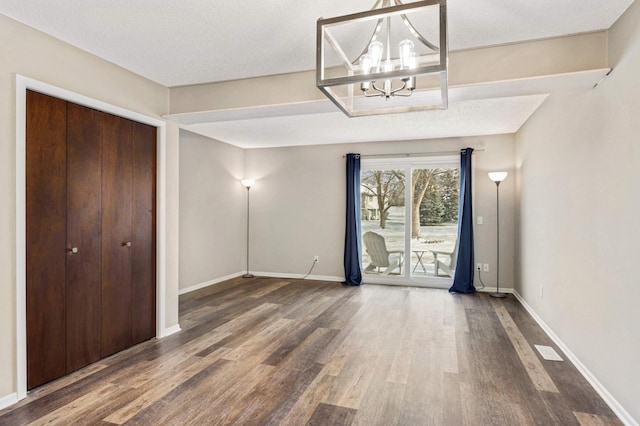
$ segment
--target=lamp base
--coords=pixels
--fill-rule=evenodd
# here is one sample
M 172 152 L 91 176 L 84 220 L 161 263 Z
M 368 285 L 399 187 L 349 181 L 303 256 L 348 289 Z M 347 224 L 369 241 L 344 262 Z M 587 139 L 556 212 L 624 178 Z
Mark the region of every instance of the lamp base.
M 249 273 L 242 275 L 242 278 L 252 278 L 255 276 L 252 274 Z
M 489 296 L 496 298 L 506 298 L 506 293 L 497 292 L 493 292 L 489 294 L 491 295 Z

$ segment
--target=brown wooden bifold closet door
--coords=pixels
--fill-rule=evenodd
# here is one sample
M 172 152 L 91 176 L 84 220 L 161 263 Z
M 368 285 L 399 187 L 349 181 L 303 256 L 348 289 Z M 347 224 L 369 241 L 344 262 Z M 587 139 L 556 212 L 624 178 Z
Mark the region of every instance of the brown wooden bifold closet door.
M 27 357 L 27 388 L 31 389 L 83 367 L 101 358 L 153 337 L 156 333 L 156 221 L 156 128 L 34 92 L 27 91 L 26 193 Z
M 131 237 L 132 199 L 132 149 L 133 143 L 132 122 L 106 113 L 104 117 L 102 194 L 103 208 L 102 233 L 102 302 L 103 306 L 102 317 L 102 356 L 106 356 L 128 347 L 131 343 L 132 311 L 131 286 L 131 250 L 133 242 Z
M 66 340 L 66 144 L 66 102 L 55 98 L 27 91 L 26 150 L 26 280 L 27 348 L 27 384 L 31 388 L 65 374 Z
M 67 109 L 67 271 L 67 314 L 66 365 L 67 371 L 73 371 L 100 359 L 101 302 L 101 177 L 102 113 L 92 109 L 69 103 Z
M 132 345 L 150 339 L 156 335 L 156 243 L 155 235 L 156 223 L 156 128 L 148 125 L 133 122 L 133 177 L 132 236 L 133 244 L 131 248 L 132 272 Z

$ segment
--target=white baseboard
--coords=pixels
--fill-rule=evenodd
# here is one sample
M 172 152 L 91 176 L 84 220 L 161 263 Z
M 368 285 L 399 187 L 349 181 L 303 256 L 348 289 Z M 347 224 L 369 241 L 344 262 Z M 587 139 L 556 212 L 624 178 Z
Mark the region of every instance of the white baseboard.
M 166 328 L 161 336 L 158 337 L 163 338 L 164 338 L 181 331 L 181 328 L 179 324 L 177 324 L 171 327 L 167 328 Z
M 211 280 L 201 283 L 179 290 L 179 295 L 185 294 L 204 288 L 244 275 L 245 272 L 239 272 Z M 251 271 L 251 273 L 257 277 L 265 277 L 302 280 L 305 275 L 299 274 L 264 272 L 259 272 Z M 345 281 L 343 277 L 311 275 L 310 275 L 303 279 L 306 280 L 314 280 L 323 281 L 340 282 Z
M 221 282 L 229 280 L 243 275 L 243 272 L 239 272 L 211 280 L 198 284 L 182 289 L 180 289 L 178 294 L 181 295 L 191 292 L 213 285 L 217 284 Z
M 13 393 L 0 398 L 0 410 L 1 410 L 10 406 L 18 402 L 19 400 L 17 394 L 18 393 Z
M 579 359 L 542 319 L 522 297 L 517 291 L 512 291 L 515 297 L 525 309 L 545 332 L 564 353 L 567 357 L 583 376 L 592 386 L 624 424 L 630 426 L 640 426 L 624 408 L 609 392 Z
M 475 286 L 478 292 L 488 293 L 492 293 L 497 291 L 497 287 L 486 287 L 479 289 Z M 500 287 L 500 291 L 501 293 L 514 294 L 515 292 L 513 288 L 506 288 Z
M 279 273 L 269 272 L 255 272 L 251 272 L 256 276 L 266 277 L 302 280 L 305 275 L 303 274 Z M 303 279 L 306 280 L 314 280 L 323 281 L 340 282 L 344 281 L 344 277 L 328 276 L 310 275 Z

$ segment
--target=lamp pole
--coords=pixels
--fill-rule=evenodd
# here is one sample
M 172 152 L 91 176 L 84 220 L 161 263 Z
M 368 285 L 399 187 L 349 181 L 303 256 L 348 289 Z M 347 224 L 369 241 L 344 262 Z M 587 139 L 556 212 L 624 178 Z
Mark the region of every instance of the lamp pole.
M 246 220 L 247 218 L 246 227 L 246 273 L 241 277 L 246 278 L 252 278 L 255 276 L 249 272 L 249 229 L 250 201 L 250 190 L 251 186 L 256 182 L 250 179 L 245 179 L 240 182 L 246 187 L 247 191 L 247 205 Z
M 496 185 L 496 206 L 497 218 L 496 222 L 497 226 L 497 251 L 496 274 L 496 292 L 489 293 L 491 297 L 500 298 L 505 298 L 506 294 L 500 292 L 499 286 L 500 258 L 500 247 L 499 249 L 500 242 L 499 231 L 500 227 L 499 210 L 499 186 L 502 181 L 507 177 L 507 172 L 493 172 L 489 174 L 490 179 L 494 181 Z

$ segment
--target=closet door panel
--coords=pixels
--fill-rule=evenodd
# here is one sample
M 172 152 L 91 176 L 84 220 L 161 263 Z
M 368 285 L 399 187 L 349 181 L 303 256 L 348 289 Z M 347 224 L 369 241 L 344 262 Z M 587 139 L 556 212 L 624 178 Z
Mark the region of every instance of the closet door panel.
M 27 360 L 27 388 L 31 389 L 65 374 L 65 326 L 66 281 L 66 102 L 58 99 L 27 90 L 26 153 L 26 272 Z
M 156 128 L 140 123 L 133 123 L 133 180 L 132 239 L 133 243 L 131 248 L 132 262 L 132 336 L 134 344 L 150 339 L 156 335 L 156 248 L 155 230 L 156 226 L 155 218 L 156 178 Z
M 132 243 L 131 232 L 132 197 L 132 122 L 109 114 L 104 114 L 103 140 L 102 149 L 103 153 L 102 196 L 102 356 L 106 356 L 121 350 L 131 345 L 132 310 L 131 273 L 131 248 L 127 243 Z
M 77 247 L 77 253 L 70 252 L 67 256 L 67 350 L 66 356 L 67 372 L 71 372 L 99 359 L 101 355 L 101 250 L 101 155 L 102 113 L 85 107 L 69 103 L 67 121 L 67 230 L 68 248 Z

